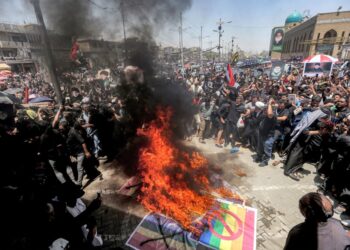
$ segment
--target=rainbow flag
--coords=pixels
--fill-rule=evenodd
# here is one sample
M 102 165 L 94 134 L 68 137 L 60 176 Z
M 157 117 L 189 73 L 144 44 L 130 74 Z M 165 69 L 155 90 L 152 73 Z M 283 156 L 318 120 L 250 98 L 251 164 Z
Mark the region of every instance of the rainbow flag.
M 207 228 L 201 235 L 198 242 L 215 249 L 226 250 L 255 250 L 256 246 L 256 221 L 257 213 L 255 209 L 237 204 L 222 202 L 220 202 L 218 207 L 211 210 L 204 217 Z

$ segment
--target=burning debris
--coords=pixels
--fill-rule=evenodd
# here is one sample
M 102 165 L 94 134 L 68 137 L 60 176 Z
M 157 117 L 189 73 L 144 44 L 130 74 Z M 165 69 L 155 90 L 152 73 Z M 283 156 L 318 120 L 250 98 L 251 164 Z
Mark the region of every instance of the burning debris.
M 144 207 L 153 212 L 161 213 L 173 218 L 181 224 L 184 228 L 192 231 L 195 229 L 191 227 L 193 220 L 206 213 L 212 207 L 215 202 L 215 194 L 224 197 L 236 198 L 239 199 L 239 196 L 234 194 L 229 190 L 222 187 L 217 189 L 213 189 L 208 178 L 208 163 L 206 159 L 198 153 L 188 153 L 178 148 L 171 142 L 172 134 L 170 127 L 170 122 L 172 114 L 171 108 L 158 108 L 157 113 L 157 119 L 151 121 L 148 128 L 138 130 L 138 135 L 145 136 L 148 140 L 148 145 L 140 149 L 139 160 L 139 167 L 140 173 L 143 183 L 139 200 Z

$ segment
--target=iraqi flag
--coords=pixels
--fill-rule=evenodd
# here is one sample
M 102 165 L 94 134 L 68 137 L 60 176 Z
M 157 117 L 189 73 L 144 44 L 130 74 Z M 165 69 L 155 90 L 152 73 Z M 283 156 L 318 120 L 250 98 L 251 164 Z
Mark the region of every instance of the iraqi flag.
M 226 76 L 228 83 L 228 84 L 230 87 L 234 87 L 235 85 L 235 80 L 232 68 L 230 64 L 227 64 Z

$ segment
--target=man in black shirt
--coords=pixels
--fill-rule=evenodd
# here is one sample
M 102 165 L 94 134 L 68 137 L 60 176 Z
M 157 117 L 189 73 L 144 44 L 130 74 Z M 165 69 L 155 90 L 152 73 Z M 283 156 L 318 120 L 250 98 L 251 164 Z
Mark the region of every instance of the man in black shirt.
M 75 182 L 76 185 L 82 185 L 83 175 L 84 170 L 83 167 L 83 161 L 85 156 L 88 160 L 91 156 L 86 143 L 86 138 L 84 138 L 83 133 L 85 132 L 78 122 L 69 130 L 67 140 L 67 144 L 69 151 L 70 156 L 76 158 L 77 162 L 77 168 L 78 174 L 77 179 Z
M 278 106 L 275 113 L 276 117 L 275 137 L 275 141 L 278 140 L 282 143 L 279 143 L 280 146 L 278 148 L 280 152 L 284 149 L 285 146 L 283 145 L 284 143 L 285 136 L 289 134 L 290 132 L 290 119 L 289 121 L 290 115 L 290 111 L 287 107 L 288 102 L 282 99 L 278 101 Z
M 259 135 L 258 140 L 257 157 L 254 162 L 260 162 L 259 166 L 262 167 L 267 166 L 272 154 L 273 145 L 275 140 L 274 133 L 276 125 L 276 118 L 273 112 L 272 104 L 273 105 L 275 101 L 272 99 L 270 99 L 268 103 L 267 110 L 266 114 L 262 114 L 262 115 L 258 117 L 258 133 Z
M 232 101 L 229 110 L 226 121 L 225 128 L 225 146 L 227 146 L 230 142 L 233 149 L 235 146 L 235 140 L 237 139 L 238 135 L 237 127 L 237 123 L 239 119 L 241 114 L 244 112 L 245 108 L 243 103 L 243 99 L 242 97 L 238 97 L 237 96 L 236 101 Z

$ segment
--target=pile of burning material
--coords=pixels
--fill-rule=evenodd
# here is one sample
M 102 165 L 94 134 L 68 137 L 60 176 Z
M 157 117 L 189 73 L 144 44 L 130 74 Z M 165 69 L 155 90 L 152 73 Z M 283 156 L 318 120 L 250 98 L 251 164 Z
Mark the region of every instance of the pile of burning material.
M 171 142 L 172 132 L 170 127 L 172 114 L 171 108 L 158 108 L 157 113 L 157 118 L 151 122 L 146 129 L 138 129 L 138 135 L 146 137 L 148 141 L 147 146 L 141 148 L 139 156 L 139 168 L 142 181 L 141 192 L 138 198 L 141 204 L 150 211 L 163 214 L 176 220 L 185 230 L 196 231 L 191 225 L 193 221 L 207 212 L 215 203 L 217 197 L 241 199 L 240 197 L 224 187 L 212 189 L 208 176 L 208 163 L 206 159 L 198 153 L 188 153 L 180 149 Z

